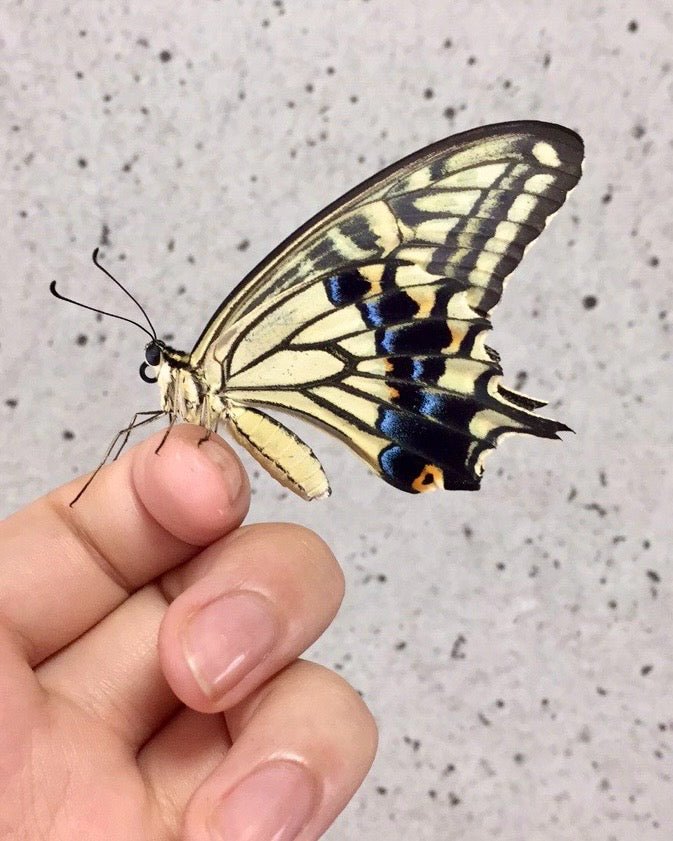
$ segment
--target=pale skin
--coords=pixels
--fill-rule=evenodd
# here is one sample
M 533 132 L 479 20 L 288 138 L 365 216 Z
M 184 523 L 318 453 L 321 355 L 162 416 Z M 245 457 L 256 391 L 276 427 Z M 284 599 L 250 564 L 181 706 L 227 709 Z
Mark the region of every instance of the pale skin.
M 335 673 L 298 657 L 331 623 L 343 595 L 343 575 L 328 546 L 303 527 L 280 523 L 240 527 L 249 505 L 249 482 L 236 455 L 217 435 L 198 446 L 204 431 L 194 425 L 175 426 L 159 455 L 154 454 L 163 433 L 158 433 L 103 469 L 74 507 L 67 505 L 81 487 L 81 479 L 57 489 L 0 524 L 0 840 L 45 841 L 79 838 L 89 841 L 313 841 L 320 838 L 357 789 L 373 760 L 377 727 L 358 693 Z

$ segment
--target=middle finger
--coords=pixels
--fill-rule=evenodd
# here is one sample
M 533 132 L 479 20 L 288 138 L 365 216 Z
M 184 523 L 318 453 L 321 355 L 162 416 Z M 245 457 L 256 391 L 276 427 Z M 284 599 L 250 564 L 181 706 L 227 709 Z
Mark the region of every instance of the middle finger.
M 277 523 L 243 527 L 220 541 L 226 555 L 226 563 L 218 562 L 218 550 L 214 547 L 205 551 L 190 564 L 164 577 L 164 585 L 173 602 L 162 624 L 159 641 L 159 648 L 164 674 L 175 692 L 186 705 L 202 712 L 222 711 L 239 702 L 258 686 L 297 657 L 320 636 L 336 614 L 344 593 L 343 574 L 330 549 L 316 534 L 301 526 Z
M 335 615 L 343 594 L 343 575 L 329 548 L 315 534 L 297 525 L 263 524 L 241 528 L 208 548 L 183 566 L 165 575 L 159 584 L 138 591 L 99 624 L 39 668 L 37 673 L 45 688 L 62 694 L 101 718 L 134 746 L 143 743 L 178 706 L 175 694 L 187 705 L 204 712 L 227 709 L 296 657 L 317 638 Z

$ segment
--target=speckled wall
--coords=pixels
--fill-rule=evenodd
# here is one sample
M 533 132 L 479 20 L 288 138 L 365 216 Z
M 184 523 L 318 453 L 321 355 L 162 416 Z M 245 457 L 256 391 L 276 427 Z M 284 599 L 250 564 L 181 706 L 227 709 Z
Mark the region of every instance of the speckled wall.
M 0 12 L 0 80 L 2 148 L 1 421 L 0 474 L 5 512 L 96 464 L 110 437 L 136 410 L 155 407 L 158 393 L 137 378 L 145 338 L 135 329 L 56 302 L 47 292 L 52 278 L 70 294 L 118 311 L 124 303 L 88 259 L 99 244 L 107 264 L 144 302 L 161 331 L 186 348 L 231 286 L 293 228 L 339 194 L 383 165 L 431 141 L 481 123 L 529 117 L 560 122 L 582 133 L 587 145 L 585 178 L 517 273 L 496 316 L 491 342 L 502 354 L 507 383 L 550 400 L 551 413 L 577 430 L 561 442 L 510 438 L 491 458 L 480 494 L 440 493 L 410 498 L 376 480 L 343 446 L 322 432 L 297 424 L 324 461 L 335 491 L 330 501 L 307 506 L 255 469 L 252 519 L 289 519 L 306 523 L 330 541 L 346 570 L 348 590 L 341 614 L 310 655 L 342 672 L 364 695 L 382 729 L 379 755 L 369 778 L 328 838 L 472 839 L 630 841 L 672 837 L 673 699 L 671 556 L 671 307 L 673 292 L 673 2 L 669 0 L 606 3 L 457 0 L 416 3 L 379 0 L 232 2 L 27 2 L 6 2 Z

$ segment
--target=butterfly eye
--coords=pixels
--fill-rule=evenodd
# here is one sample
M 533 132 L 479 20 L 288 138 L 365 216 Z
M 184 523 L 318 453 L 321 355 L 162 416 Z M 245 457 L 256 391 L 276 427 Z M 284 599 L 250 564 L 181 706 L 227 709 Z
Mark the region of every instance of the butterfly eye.
M 151 366 L 155 366 L 159 364 L 161 359 L 161 353 L 159 347 L 155 343 L 151 343 L 147 345 L 145 352 L 145 357 L 147 365 Z

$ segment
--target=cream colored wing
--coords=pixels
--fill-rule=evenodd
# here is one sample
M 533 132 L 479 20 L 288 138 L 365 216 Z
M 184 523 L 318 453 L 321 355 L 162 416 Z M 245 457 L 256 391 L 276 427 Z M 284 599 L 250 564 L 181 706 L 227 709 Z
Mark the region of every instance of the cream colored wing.
M 580 138 L 568 129 L 543 123 L 523 122 L 482 128 L 440 142 L 389 168 L 346 195 L 288 239 L 245 279 L 211 320 L 192 353 L 192 364 L 201 364 L 212 382 L 220 383 L 224 397 L 238 405 L 268 405 L 301 413 L 335 431 L 389 483 L 410 493 L 435 487 L 477 489 L 483 469 L 483 458 L 503 433 L 515 431 L 553 438 L 567 426 L 535 415 L 533 409 L 543 404 L 502 387 L 498 355 L 484 344 L 490 312 L 501 296 L 505 280 L 580 177 L 583 148 Z

